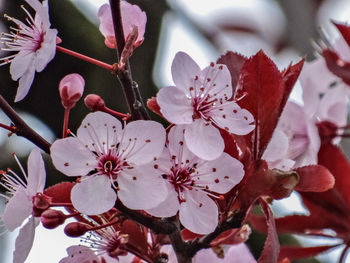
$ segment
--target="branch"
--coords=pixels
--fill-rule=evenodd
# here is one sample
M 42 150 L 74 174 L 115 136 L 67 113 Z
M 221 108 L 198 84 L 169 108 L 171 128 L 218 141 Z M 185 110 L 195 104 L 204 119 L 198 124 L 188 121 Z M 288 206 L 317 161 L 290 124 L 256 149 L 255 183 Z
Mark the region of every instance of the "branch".
M 139 91 L 138 86 L 134 80 L 133 82 L 129 60 L 126 61 L 125 69 L 117 74 L 119 80 L 121 84 L 123 91 L 128 107 L 128 109 L 131 114 L 133 120 L 137 120 L 142 119 L 146 120 L 150 119 L 150 118 L 144 105 Z M 117 47 L 116 51 L 117 61 L 119 62 L 120 58 L 120 54 L 122 54 L 125 44 L 125 39 L 123 29 L 121 12 L 120 5 L 120 0 L 109 0 L 110 4 L 113 22 Z
M 14 124 L 16 128 L 16 132 L 15 133 L 19 136 L 21 136 L 29 140 L 48 154 L 50 154 L 50 150 L 51 144 L 48 142 L 37 133 L 24 122 L 23 120 L 17 113 L 7 102 L 3 97 L 4 96 L 0 95 L 0 107 L 13 123 Z

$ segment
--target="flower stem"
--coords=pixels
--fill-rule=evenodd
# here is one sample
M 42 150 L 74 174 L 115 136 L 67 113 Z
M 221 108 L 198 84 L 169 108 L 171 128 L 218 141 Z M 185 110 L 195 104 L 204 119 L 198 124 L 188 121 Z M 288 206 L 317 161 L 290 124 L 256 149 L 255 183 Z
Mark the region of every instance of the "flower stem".
M 70 109 L 66 108 L 68 109 L 65 109 L 64 115 L 63 130 L 63 138 L 66 138 L 68 134 L 67 129 L 68 131 L 68 127 L 69 117 Z
M 97 60 L 81 54 L 77 52 L 67 49 L 57 45 L 56 48 L 56 50 L 69 55 L 76 57 L 80 59 L 96 65 L 102 68 L 106 69 L 110 71 L 113 71 L 114 68 L 113 65 Z
M 125 114 L 115 111 L 105 106 L 103 109 L 103 111 L 117 117 L 120 117 L 124 120 L 126 120 L 130 118 L 132 116 L 129 113 Z
M 50 150 L 51 144 L 48 142 L 37 133 L 24 122 L 23 120 L 17 113 L 7 102 L 3 97 L 4 96 L 0 95 L 0 107 L 4 112 L 10 119 L 14 124 L 16 128 L 16 134 L 23 137 L 27 139 L 36 145 L 44 151 L 49 154 Z
M 17 128 L 14 126 L 10 126 L 0 123 L 0 127 L 9 131 L 12 133 L 16 133 L 17 132 Z

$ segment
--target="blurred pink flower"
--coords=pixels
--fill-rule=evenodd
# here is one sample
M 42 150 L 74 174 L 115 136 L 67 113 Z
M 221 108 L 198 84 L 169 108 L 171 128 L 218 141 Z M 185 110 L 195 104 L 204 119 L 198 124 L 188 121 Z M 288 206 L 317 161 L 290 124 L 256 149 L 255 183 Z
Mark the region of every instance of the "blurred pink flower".
M 150 214 L 159 217 L 170 217 L 175 215 L 179 210 L 179 215 L 180 221 L 184 227 L 195 233 L 202 234 L 207 234 L 213 231 L 217 225 L 218 221 L 218 209 L 216 203 L 209 197 L 219 198 L 220 194 L 225 194 L 241 181 L 244 175 L 243 165 L 237 160 L 225 153 L 222 153 L 219 158 L 211 161 L 207 161 L 199 158 L 189 151 L 184 139 L 184 125 L 172 127 L 168 135 L 168 144 L 160 158 L 154 161 L 154 173 L 159 172 L 167 182 L 168 194 L 167 198 L 158 206 L 154 208 L 145 210 Z
M 136 5 L 129 4 L 127 1 L 121 1 L 121 10 L 123 30 L 126 41 L 132 31 L 134 26 L 136 26 L 138 30 L 138 36 L 134 44 L 134 48 L 135 48 L 141 45 L 144 39 L 145 28 L 147 20 L 146 14 Z M 110 6 L 107 4 L 103 4 L 100 8 L 98 12 L 98 16 L 100 21 L 99 29 L 105 38 L 105 43 L 107 47 L 112 48 L 116 48 L 117 44 L 115 39 L 115 35 Z
M 231 100 L 233 93 L 231 83 L 231 76 L 229 71 L 225 65 L 211 63 L 211 65 L 202 70 L 199 67 L 192 58 L 185 53 L 179 51 L 176 55 L 172 64 L 172 76 L 176 86 L 164 87 L 158 92 L 157 101 L 161 109 L 163 116 L 170 122 L 178 125 L 185 124 L 185 140 L 189 150 L 201 158 L 207 160 L 212 160 L 218 158 L 222 153 L 224 149 L 224 142 L 217 127 L 224 129 L 232 134 L 243 135 L 250 133 L 255 128 L 253 116 L 246 109 L 241 109 L 239 105 Z
M 44 189 L 46 178 L 46 174 L 43 160 L 38 149 L 33 149 L 28 159 L 28 177 L 25 173 L 21 165 L 20 166 L 24 176 L 24 181 L 16 174 L 11 170 L 3 174 L 3 180 L 0 184 L 2 186 L 10 193 L 11 197 L 0 194 L 3 197 L 9 200 L 6 206 L 2 219 L 6 228 L 10 231 L 12 231 L 21 226 L 24 220 L 30 216 L 31 216 L 26 224 L 21 228 L 15 244 L 14 258 L 13 263 L 23 263 L 27 257 L 33 244 L 36 225 L 37 227 L 40 222 L 40 218 L 32 216 L 33 208 L 33 197 L 38 193 L 42 193 Z
M 16 24 L 17 28 L 11 28 L 12 32 L 3 34 L 0 39 L 4 46 L 0 50 L 13 52 L 14 51 L 18 53 L 2 58 L 3 64 L 11 63 L 10 68 L 10 72 L 13 80 L 17 81 L 19 78 L 19 84 L 15 98 L 15 102 L 22 100 L 27 94 L 30 88 L 34 78 L 35 72 L 41 72 L 52 59 L 55 55 L 56 49 L 56 44 L 57 30 L 49 28 L 51 25 L 49 20 L 48 7 L 47 1 L 40 2 L 37 0 L 25 0 L 36 12 L 34 19 L 24 7 L 22 7 L 28 16 L 26 20 L 27 24 L 22 22 L 17 19 L 7 16 L 8 19 Z
M 77 101 L 81 98 L 84 91 L 85 82 L 83 77 L 76 73 L 71 74 L 67 75 L 60 81 L 59 86 L 59 91 L 61 99 L 62 104 L 66 109 L 70 109 L 74 107 Z
M 95 112 L 87 115 L 83 121 L 77 132 L 77 136 L 56 140 L 51 146 L 51 157 L 56 168 L 68 176 L 82 176 L 80 183 L 75 184 L 71 193 L 71 199 L 74 206 L 78 211 L 89 215 L 100 214 L 109 210 L 114 206 L 117 196 L 115 190 L 118 192 L 118 196 L 124 205 L 132 209 L 146 209 L 156 207 L 166 196 L 166 186 L 164 180 L 152 172 L 153 167 L 151 162 L 161 154 L 165 144 L 165 131 L 161 124 L 153 121 L 131 121 L 123 130 L 120 121 L 108 114 L 101 112 Z

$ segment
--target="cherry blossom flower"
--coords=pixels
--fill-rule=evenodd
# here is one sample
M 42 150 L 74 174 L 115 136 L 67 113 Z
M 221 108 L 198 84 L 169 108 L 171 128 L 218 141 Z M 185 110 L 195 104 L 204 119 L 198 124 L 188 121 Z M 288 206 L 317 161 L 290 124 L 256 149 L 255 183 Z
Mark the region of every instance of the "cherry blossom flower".
M 231 100 L 232 94 L 231 76 L 229 71 L 225 65 L 211 63 L 210 66 L 202 70 L 199 67 L 187 54 L 180 52 L 176 54 L 172 66 L 172 76 L 176 86 L 164 87 L 158 92 L 157 101 L 161 109 L 163 116 L 170 122 L 178 125 L 185 124 L 185 140 L 189 150 L 201 158 L 207 160 L 212 160 L 218 158 L 224 150 L 224 142 L 217 127 L 224 129 L 229 132 L 240 135 L 246 135 L 254 129 L 253 116 L 246 110 L 240 108 L 238 104 Z
M 89 215 L 100 214 L 109 210 L 114 206 L 117 197 L 116 190 L 122 203 L 132 209 L 147 209 L 158 205 L 166 196 L 166 186 L 161 177 L 154 174 L 152 170 L 151 162 L 161 154 L 165 143 L 165 130 L 159 123 L 152 121 L 138 121 L 130 122 L 123 130 L 120 122 L 110 115 L 102 112 L 95 112 L 87 115 L 83 121 L 77 132 L 77 136 L 61 139 L 54 142 L 51 148 L 51 156 L 54 164 L 57 169 L 68 176 L 82 176 L 81 181 L 74 186 L 71 193 L 71 199 L 74 206 L 78 211 Z
M 136 5 L 132 5 L 125 1 L 120 2 L 121 9 L 123 30 L 126 41 L 132 31 L 134 26 L 136 26 L 138 30 L 138 36 L 134 44 L 134 48 L 135 48 L 141 45 L 144 39 L 145 28 L 147 20 L 146 14 Z M 105 38 L 105 43 L 107 47 L 115 49 L 117 46 L 112 18 L 111 10 L 109 4 L 105 4 L 100 7 L 98 12 L 98 16 L 100 21 L 99 29 Z
M 213 231 L 217 225 L 218 221 L 218 209 L 216 203 L 209 197 L 219 198 L 221 194 L 225 194 L 241 181 L 244 175 L 243 165 L 237 160 L 223 152 L 218 159 L 208 161 L 201 159 L 190 152 L 185 142 L 185 127 L 181 125 L 172 127 L 168 135 L 169 142 L 160 158 L 154 161 L 154 171 L 161 173 L 167 183 L 168 191 L 168 196 L 160 205 L 154 208 L 145 210 L 150 214 L 159 217 L 170 217 L 175 215 L 179 210 L 179 216 L 181 224 L 191 231 L 200 234 L 207 234 Z
M 24 176 L 24 181 L 15 173 L 11 170 L 8 170 L 8 173 L 3 173 L 3 182 L 0 183 L 9 193 L 11 197 L 0 194 L 3 197 L 9 200 L 6 206 L 2 219 L 6 228 L 10 231 L 12 231 L 21 226 L 25 219 L 31 216 L 26 224 L 21 228 L 15 243 L 14 259 L 13 263 L 23 263 L 27 257 L 30 251 L 34 241 L 35 229 L 40 222 L 40 218 L 32 216 L 33 210 L 33 199 L 38 193 L 42 193 L 44 189 L 46 178 L 44 163 L 39 150 L 34 148 L 28 158 L 28 177 L 18 161 L 19 165 Z
M 26 20 L 27 24 L 24 23 L 15 18 L 10 17 L 6 15 L 9 20 L 16 24 L 17 28 L 11 28 L 12 32 L 8 33 L 3 33 L 1 37 L 1 41 L 4 47 L 0 50 L 14 52 L 19 52 L 3 58 L 2 57 L 3 64 L 11 63 L 10 68 L 10 72 L 13 80 L 17 81 L 19 78 L 19 84 L 16 95 L 15 102 L 22 100 L 27 94 L 34 79 L 35 72 L 41 72 L 52 59 L 55 55 L 56 49 L 56 44 L 57 30 L 49 28 L 51 25 L 49 20 L 48 7 L 47 1 L 40 2 L 37 0 L 25 0 L 36 12 L 34 19 L 24 7 L 22 7 L 28 16 Z
M 74 107 L 77 101 L 81 98 L 84 91 L 85 82 L 82 76 L 76 73 L 72 73 L 74 74 L 69 74 L 67 75 L 60 81 L 59 86 L 59 91 L 61 99 L 62 104 L 66 109 L 70 109 Z

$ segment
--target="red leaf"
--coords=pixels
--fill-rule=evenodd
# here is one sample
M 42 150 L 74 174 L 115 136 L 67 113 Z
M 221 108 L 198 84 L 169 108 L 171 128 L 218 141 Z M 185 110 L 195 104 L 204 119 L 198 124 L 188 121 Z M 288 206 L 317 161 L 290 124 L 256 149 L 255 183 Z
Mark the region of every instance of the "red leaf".
M 147 235 L 142 231 L 142 227 L 135 222 L 130 220 L 124 220 L 121 227 L 121 232 L 124 234 L 128 234 L 129 236 L 128 245 L 132 247 L 132 248 L 144 253 L 147 254 L 149 246 L 148 242 L 147 241 Z
M 241 54 L 230 51 L 227 52 L 227 53 L 223 55 L 217 60 L 217 64 L 225 64 L 228 68 L 230 72 L 231 76 L 233 92 L 234 95 L 236 90 L 236 89 L 243 64 L 247 61 L 247 58 Z
M 334 74 L 343 80 L 346 84 L 350 85 L 350 63 L 341 59 L 333 50 L 327 49 L 323 49 L 322 54 L 326 62 L 328 69 Z
M 309 165 L 311 166 L 306 166 L 298 168 L 295 170 L 298 174 L 300 178 L 299 177 L 299 182 L 295 188 L 295 190 L 303 192 L 323 192 L 333 188 L 335 182 L 334 178 L 328 169 L 321 165 Z
M 264 212 L 266 218 L 266 222 L 268 231 L 267 234 L 267 238 L 265 242 L 264 248 L 260 257 L 258 260 L 258 263 L 277 263 L 279 254 L 280 247 L 276 230 L 275 222 L 272 211 L 271 210 L 267 203 L 264 199 L 260 198 L 260 204 Z
M 285 86 L 284 81 L 278 69 L 271 59 L 266 56 L 263 51 L 259 51 L 257 54 L 247 60 L 242 67 L 239 83 L 240 87 L 238 97 L 244 94 L 248 94 L 239 103 L 241 107 L 246 109 L 251 112 L 255 119 L 256 128 L 253 132 L 246 136 L 247 140 L 251 143 L 254 161 L 260 159 L 268 143 L 277 124 L 280 115 L 279 110 L 285 91 Z
M 163 117 L 162 113 L 160 111 L 160 107 L 157 102 L 156 97 L 153 97 L 147 100 L 147 107 L 152 111 L 162 117 Z
M 231 156 L 237 159 L 239 158 L 239 152 L 237 148 L 237 145 L 235 141 L 235 137 L 233 135 L 222 129 L 219 130 L 223 139 L 225 143 L 225 147 L 224 152 L 228 153 Z
M 71 203 L 70 195 L 72 187 L 74 186 L 74 183 L 68 182 L 61 182 L 63 183 L 59 183 L 48 188 L 44 191 L 44 194 L 49 196 L 52 197 L 52 202 L 57 203 Z
M 336 247 L 339 245 L 331 245 L 329 246 L 307 247 L 300 247 L 282 246 L 280 251 L 280 255 L 279 256 L 280 260 L 286 257 L 291 260 L 306 258 L 315 256 L 328 250 Z
M 345 24 L 337 23 L 334 21 L 331 22 L 337 27 L 337 28 L 342 35 L 347 44 L 350 46 L 350 26 L 349 26 Z

